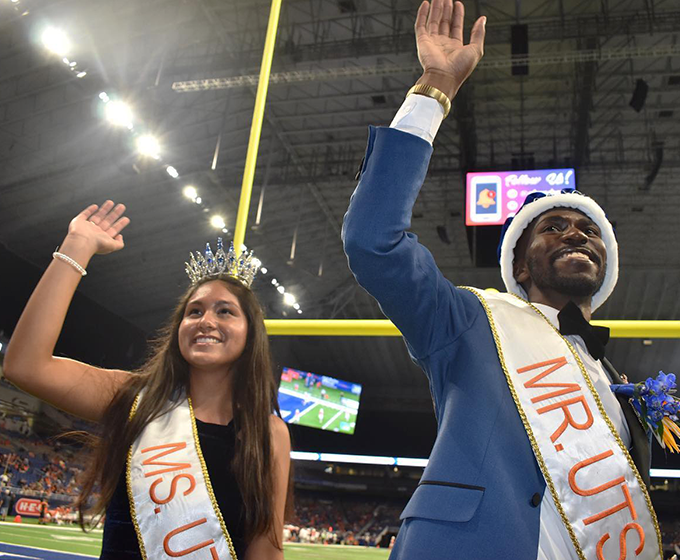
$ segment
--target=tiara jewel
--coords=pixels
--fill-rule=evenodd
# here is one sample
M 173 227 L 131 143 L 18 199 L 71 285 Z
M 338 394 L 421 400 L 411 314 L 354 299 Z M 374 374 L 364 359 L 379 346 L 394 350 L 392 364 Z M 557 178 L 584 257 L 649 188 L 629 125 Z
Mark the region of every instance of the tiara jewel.
M 235 278 L 247 287 L 251 285 L 261 265 L 260 261 L 254 256 L 252 251 L 248 252 L 246 248 L 237 256 L 233 243 L 231 243 L 228 252 L 224 251 L 222 238 L 217 238 L 217 249 L 214 254 L 208 242 L 204 254 L 198 252 L 190 253 L 190 262 L 186 263 L 185 270 L 192 284 L 196 284 L 203 279 L 224 274 Z

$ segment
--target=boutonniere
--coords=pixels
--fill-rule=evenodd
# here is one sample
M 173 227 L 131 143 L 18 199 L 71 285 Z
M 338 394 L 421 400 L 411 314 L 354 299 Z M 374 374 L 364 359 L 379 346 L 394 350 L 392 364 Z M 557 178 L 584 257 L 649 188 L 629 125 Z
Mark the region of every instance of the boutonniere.
M 649 377 L 644 382 L 636 383 L 614 384 L 610 386 L 612 392 L 620 394 L 629 398 L 644 427 L 654 435 L 663 449 L 669 448 L 673 452 L 680 453 L 680 447 L 674 436 L 680 437 L 680 400 L 676 399 L 672 394 L 676 392 L 676 377 L 674 373 L 666 374 L 661 371 L 656 378 Z

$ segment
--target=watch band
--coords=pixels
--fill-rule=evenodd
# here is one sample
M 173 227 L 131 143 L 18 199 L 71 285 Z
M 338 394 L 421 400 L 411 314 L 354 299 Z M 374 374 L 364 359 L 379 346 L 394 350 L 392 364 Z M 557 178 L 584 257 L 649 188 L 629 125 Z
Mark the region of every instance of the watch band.
M 444 118 L 448 117 L 451 107 L 451 100 L 440 90 L 432 86 L 425 84 L 416 84 L 407 92 L 407 97 L 412 94 L 421 94 L 433 98 L 441 104 L 444 111 Z

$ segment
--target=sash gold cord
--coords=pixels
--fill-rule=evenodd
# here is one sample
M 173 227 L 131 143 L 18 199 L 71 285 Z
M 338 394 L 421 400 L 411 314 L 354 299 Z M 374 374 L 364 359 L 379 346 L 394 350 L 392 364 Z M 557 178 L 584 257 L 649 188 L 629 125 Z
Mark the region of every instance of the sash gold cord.
M 657 538 L 660 553 L 663 558 L 663 549 L 662 540 L 657 518 L 646 486 L 628 450 L 607 414 L 599 396 L 578 353 L 572 345 L 548 319 L 540 310 L 514 293 L 513 296 L 528 304 L 531 308 L 543 318 L 546 322 L 566 343 L 577 362 L 585 380 L 601 414 L 609 429 L 623 453 L 636 478 L 645 498 L 645 501 L 652 518 Z
M 200 445 L 200 443 L 191 399 L 187 397 L 190 413 L 192 425 L 192 432 L 206 487 L 213 508 L 219 521 L 221 528 L 229 549 L 232 560 L 238 560 L 231 538 L 216 500 Z M 143 560 L 148 560 L 141 533 L 137 520 L 134 498 L 131 489 L 130 479 L 131 475 L 132 444 L 128 452 L 126 471 L 126 481 L 127 491 L 130 507 L 131 519 L 139 542 L 140 552 Z M 129 419 L 132 419 L 137 409 L 141 395 L 137 395 L 130 410 Z
M 501 367 L 507 380 L 508 386 L 527 434 L 535 456 L 562 520 L 569 534 L 578 556 L 582 560 L 587 560 L 581 548 L 570 522 L 565 513 L 553 482 L 543 458 L 532 430 L 515 389 L 513 382 L 506 365 L 499 337 L 491 311 L 486 301 L 475 289 L 468 287 L 460 287 L 473 293 L 481 303 L 487 316 L 497 350 Z M 522 298 L 513 294 L 518 299 L 529 306 L 564 340 L 575 359 L 584 378 L 595 400 L 601 414 L 623 452 L 635 476 L 642 491 L 653 521 L 658 540 L 659 550 L 662 550 L 661 537 L 657 519 L 646 487 L 629 453 L 611 421 L 606 414 L 604 408 L 580 358 L 574 348 L 538 309 Z
M 141 556 L 143 560 L 148 560 L 140 528 L 138 524 L 134 498 L 131 488 L 131 473 L 132 451 L 133 446 L 131 445 L 128 451 L 126 466 L 126 487 L 128 496 L 131 518 L 135 531 L 139 545 Z M 136 412 L 141 398 L 141 394 L 138 394 L 133 402 L 129 415 L 129 420 L 131 420 Z
M 237 556 L 234 549 L 232 540 L 228 531 L 214 493 L 207 468 L 201 448 L 191 398 L 187 397 L 191 418 L 193 435 L 195 444 L 206 486 L 212 505 L 227 543 L 232 560 L 237 560 Z

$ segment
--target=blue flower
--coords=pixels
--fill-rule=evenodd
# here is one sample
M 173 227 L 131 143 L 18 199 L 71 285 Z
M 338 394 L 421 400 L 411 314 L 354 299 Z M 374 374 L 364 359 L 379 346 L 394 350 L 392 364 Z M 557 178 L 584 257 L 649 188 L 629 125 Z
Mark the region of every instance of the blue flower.
M 664 417 L 663 412 L 659 409 L 652 409 L 648 410 L 648 416 L 651 421 L 650 423 L 655 423 L 653 424 L 660 422 L 663 418 Z
M 676 388 L 676 376 L 672 373 L 668 374 L 664 374 L 662 370 L 657 377 L 657 381 L 659 382 L 661 390 L 665 393 L 668 393 Z
M 654 410 L 662 410 L 665 399 L 664 395 L 653 394 L 649 394 L 642 397 L 649 409 Z
M 661 370 L 655 379 L 651 377 L 640 383 L 614 384 L 610 386 L 612 392 L 628 397 L 632 405 L 639 416 L 646 430 L 651 430 L 662 446 L 670 445 L 672 451 L 677 450 L 677 443 L 670 444 L 668 440 L 669 432 L 667 427 L 662 422 L 665 417 L 678 424 L 680 416 L 680 399 L 676 399 L 670 394 L 676 391 L 676 377 L 674 373 L 666 374 Z
M 680 401 L 671 398 L 664 403 L 663 409 L 666 414 L 671 417 L 676 416 L 680 414 Z
M 649 377 L 645 382 L 645 385 L 649 393 L 656 394 L 660 393 L 661 391 L 661 383 L 653 378 Z

